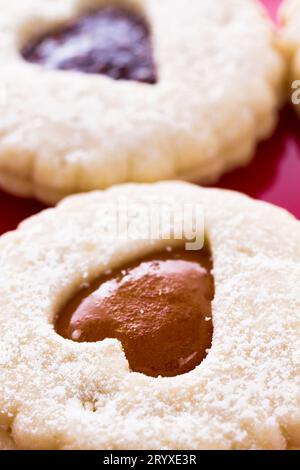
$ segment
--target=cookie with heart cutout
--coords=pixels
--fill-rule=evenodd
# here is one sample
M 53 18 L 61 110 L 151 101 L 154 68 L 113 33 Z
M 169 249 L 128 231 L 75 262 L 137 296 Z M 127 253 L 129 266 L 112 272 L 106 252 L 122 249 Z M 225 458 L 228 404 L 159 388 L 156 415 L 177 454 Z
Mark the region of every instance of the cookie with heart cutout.
M 300 223 L 285 211 L 234 192 L 203 188 L 179 182 L 145 185 L 127 185 L 70 197 L 53 209 L 47 210 L 21 224 L 19 229 L 0 238 L 0 420 L 17 449 L 300 449 L 300 328 L 299 317 L 300 295 Z M 186 241 L 193 240 L 182 228 L 186 223 L 194 232 L 194 238 L 205 241 L 202 250 L 187 251 Z M 167 207 L 174 216 L 165 219 L 160 238 L 155 215 L 166 212 Z M 192 204 L 194 208 L 189 219 L 185 210 Z M 186 236 L 179 241 L 179 232 Z
M 115 2 L 113 7 L 104 7 L 104 1 L 66 0 L 62 2 L 47 0 L 0 1 L 1 12 L 0 31 L 0 85 L 3 92 L 0 123 L 0 184 L 9 191 L 26 196 L 35 196 L 50 204 L 71 193 L 105 188 L 117 183 L 130 182 L 148 182 L 176 178 L 192 180 L 203 183 L 214 181 L 224 172 L 249 162 L 258 141 L 268 136 L 274 127 L 285 67 L 277 46 L 272 27 L 261 5 L 255 0 L 189 0 L 127 0 Z

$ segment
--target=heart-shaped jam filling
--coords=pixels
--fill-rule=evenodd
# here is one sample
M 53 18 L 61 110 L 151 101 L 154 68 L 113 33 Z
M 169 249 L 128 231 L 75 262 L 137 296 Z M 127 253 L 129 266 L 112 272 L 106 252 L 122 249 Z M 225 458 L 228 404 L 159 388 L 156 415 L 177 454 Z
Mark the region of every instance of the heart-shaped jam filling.
M 114 79 L 134 80 L 151 84 L 156 83 L 156 70 L 153 59 L 149 28 L 142 16 L 136 13 L 116 7 L 105 7 L 80 17 L 64 26 L 57 29 L 34 40 L 23 48 L 22 55 L 27 61 L 43 65 L 53 69 L 70 70 L 93 74 L 104 74 Z
M 57 333 L 66 338 L 80 342 L 94 342 L 116 337 L 121 343 L 132 371 L 140 372 L 152 377 L 163 376 L 168 377 L 183 374 L 193 369 L 202 362 L 211 346 L 213 328 L 212 323 L 212 302 L 214 295 L 214 280 L 212 274 L 212 260 L 208 249 L 197 252 L 191 252 L 183 250 L 166 250 L 133 263 L 125 268 L 103 276 L 91 285 L 82 288 L 68 303 L 59 315 L 55 326 Z

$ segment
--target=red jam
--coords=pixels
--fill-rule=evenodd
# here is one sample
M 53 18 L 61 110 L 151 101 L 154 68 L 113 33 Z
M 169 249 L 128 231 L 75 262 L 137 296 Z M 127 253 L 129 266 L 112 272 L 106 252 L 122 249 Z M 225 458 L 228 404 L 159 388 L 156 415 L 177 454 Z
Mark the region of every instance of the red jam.
M 138 14 L 116 7 L 106 7 L 80 17 L 64 26 L 57 29 L 34 40 L 23 49 L 22 54 L 27 61 L 43 65 L 52 69 L 70 70 L 93 74 L 104 74 L 114 79 L 133 80 L 152 84 L 156 82 L 156 71 L 153 59 L 149 28 L 144 19 Z
M 57 318 L 56 331 L 63 337 L 80 342 L 94 342 L 110 338 L 116 338 L 121 342 L 132 371 L 140 372 L 153 377 L 162 376 L 169 377 L 189 372 L 202 362 L 211 346 L 213 328 L 212 323 L 212 302 L 214 295 L 214 280 L 211 272 L 212 264 L 210 253 L 206 250 L 199 252 L 190 252 L 182 250 L 175 250 L 171 252 L 165 251 L 131 264 L 125 268 L 102 277 L 90 286 L 82 288 L 66 306 Z

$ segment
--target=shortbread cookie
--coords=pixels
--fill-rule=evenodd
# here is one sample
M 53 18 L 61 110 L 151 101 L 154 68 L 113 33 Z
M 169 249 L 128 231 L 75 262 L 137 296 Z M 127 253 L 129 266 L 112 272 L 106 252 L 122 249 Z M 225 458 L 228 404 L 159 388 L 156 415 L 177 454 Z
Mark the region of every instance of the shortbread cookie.
M 47 210 L 23 223 L 17 231 L 4 235 L 0 240 L 0 332 L 0 424 L 6 427 L 17 449 L 300 449 L 300 223 L 283 210 L 233 192 L 198 187 L 184 183 L 166 183 L 147 185 L 126 185 L 67 198 L 57 208 Z M 184 251 L 184 240 L 174 240 L 185 217 L 185 210 L 191 203 L 203 209 L 205 216 L 205 245 L 201 251 Z M 171 208 L 176 216 L 163 225 L 164 232 L 175 236 L 137 238 L 133 236 L 137 227 L 150 234 L 153 229 L 153 208 Z M 190 224 L 200 236 L 201 226 L 195 212 Z M 111 230 L 116 214 L 123 220 L 114 236 Z M 129 217 L 124 224 L 124 206 Z
M 10 435 L 9 430 L 4 426 L 0 426 L 0 450 L 16 450 L 12 439 Z
M 166 179 L 179 178 L 205 183 L 215 181 L 223 172 L 248 163 L 253 154 L 256 143 L 270 134 L 274 126 L 284 72 L 283 60 L 278 50 L 272 27 L 260 3 L 255 0 L 162 0 L 131 0 L 114 2 L 115 7 L 103 7 L 104 1 L 65 0 L 61 2 L 50 0 L 0 0 L 0 85 L 6 97 L 2 105 L 0 123 L 0 184 L 8 190 L 26 196 L 35 196 L 49 203 L 55 202 L 67 194 L 96 189 L 103 189 L 117 183 L 128 182 L 149 182 Z
M 289 84 L 290 90 L 289 95 L 298 112 L 300 113 L 300 0 L 285 0 L 280 11 L 280 16 L 282 24 L 282 45 L 288 59 L 289 65 Z

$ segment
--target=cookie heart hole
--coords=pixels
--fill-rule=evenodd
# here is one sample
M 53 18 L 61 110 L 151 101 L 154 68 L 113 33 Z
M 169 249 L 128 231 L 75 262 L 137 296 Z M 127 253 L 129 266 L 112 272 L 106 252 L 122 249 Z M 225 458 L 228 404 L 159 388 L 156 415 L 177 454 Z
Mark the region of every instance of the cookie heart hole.
M 170 377 L 186 373 L 192 370 L 202 362 L 211 346 L 213 329 L 212 318 L 212 302 L 214 295 L 214 281 L 212 273 L 212 260 L 210 251 L 206 248 L 199 252 L 191 252 L 183 250 L 167 250 L 135 262 L 122 269 L 103 276 L 92 284 L 84 287 L 71 299 L 58 315 L 55 327 L 57 333 L 67 339 L 79 342 L 95 342 L 110 338 L 118 339 L 121 343 L 132 371 L 155 377 L 161 376 Z
M 23 57 L 29 62 L 39 64 L 53 69 L 77 71 L 89 74 L 104 74 L 115 80 L 131 80 L 153 84 L 157 83 L 156 70 L 154 62 L 149 28 L 144 18 L 138 13 L 114 6 L 101 8 L 101 9 L 84 15 L 53 31 L 35 39 L 25 46 L 21 52 Z

